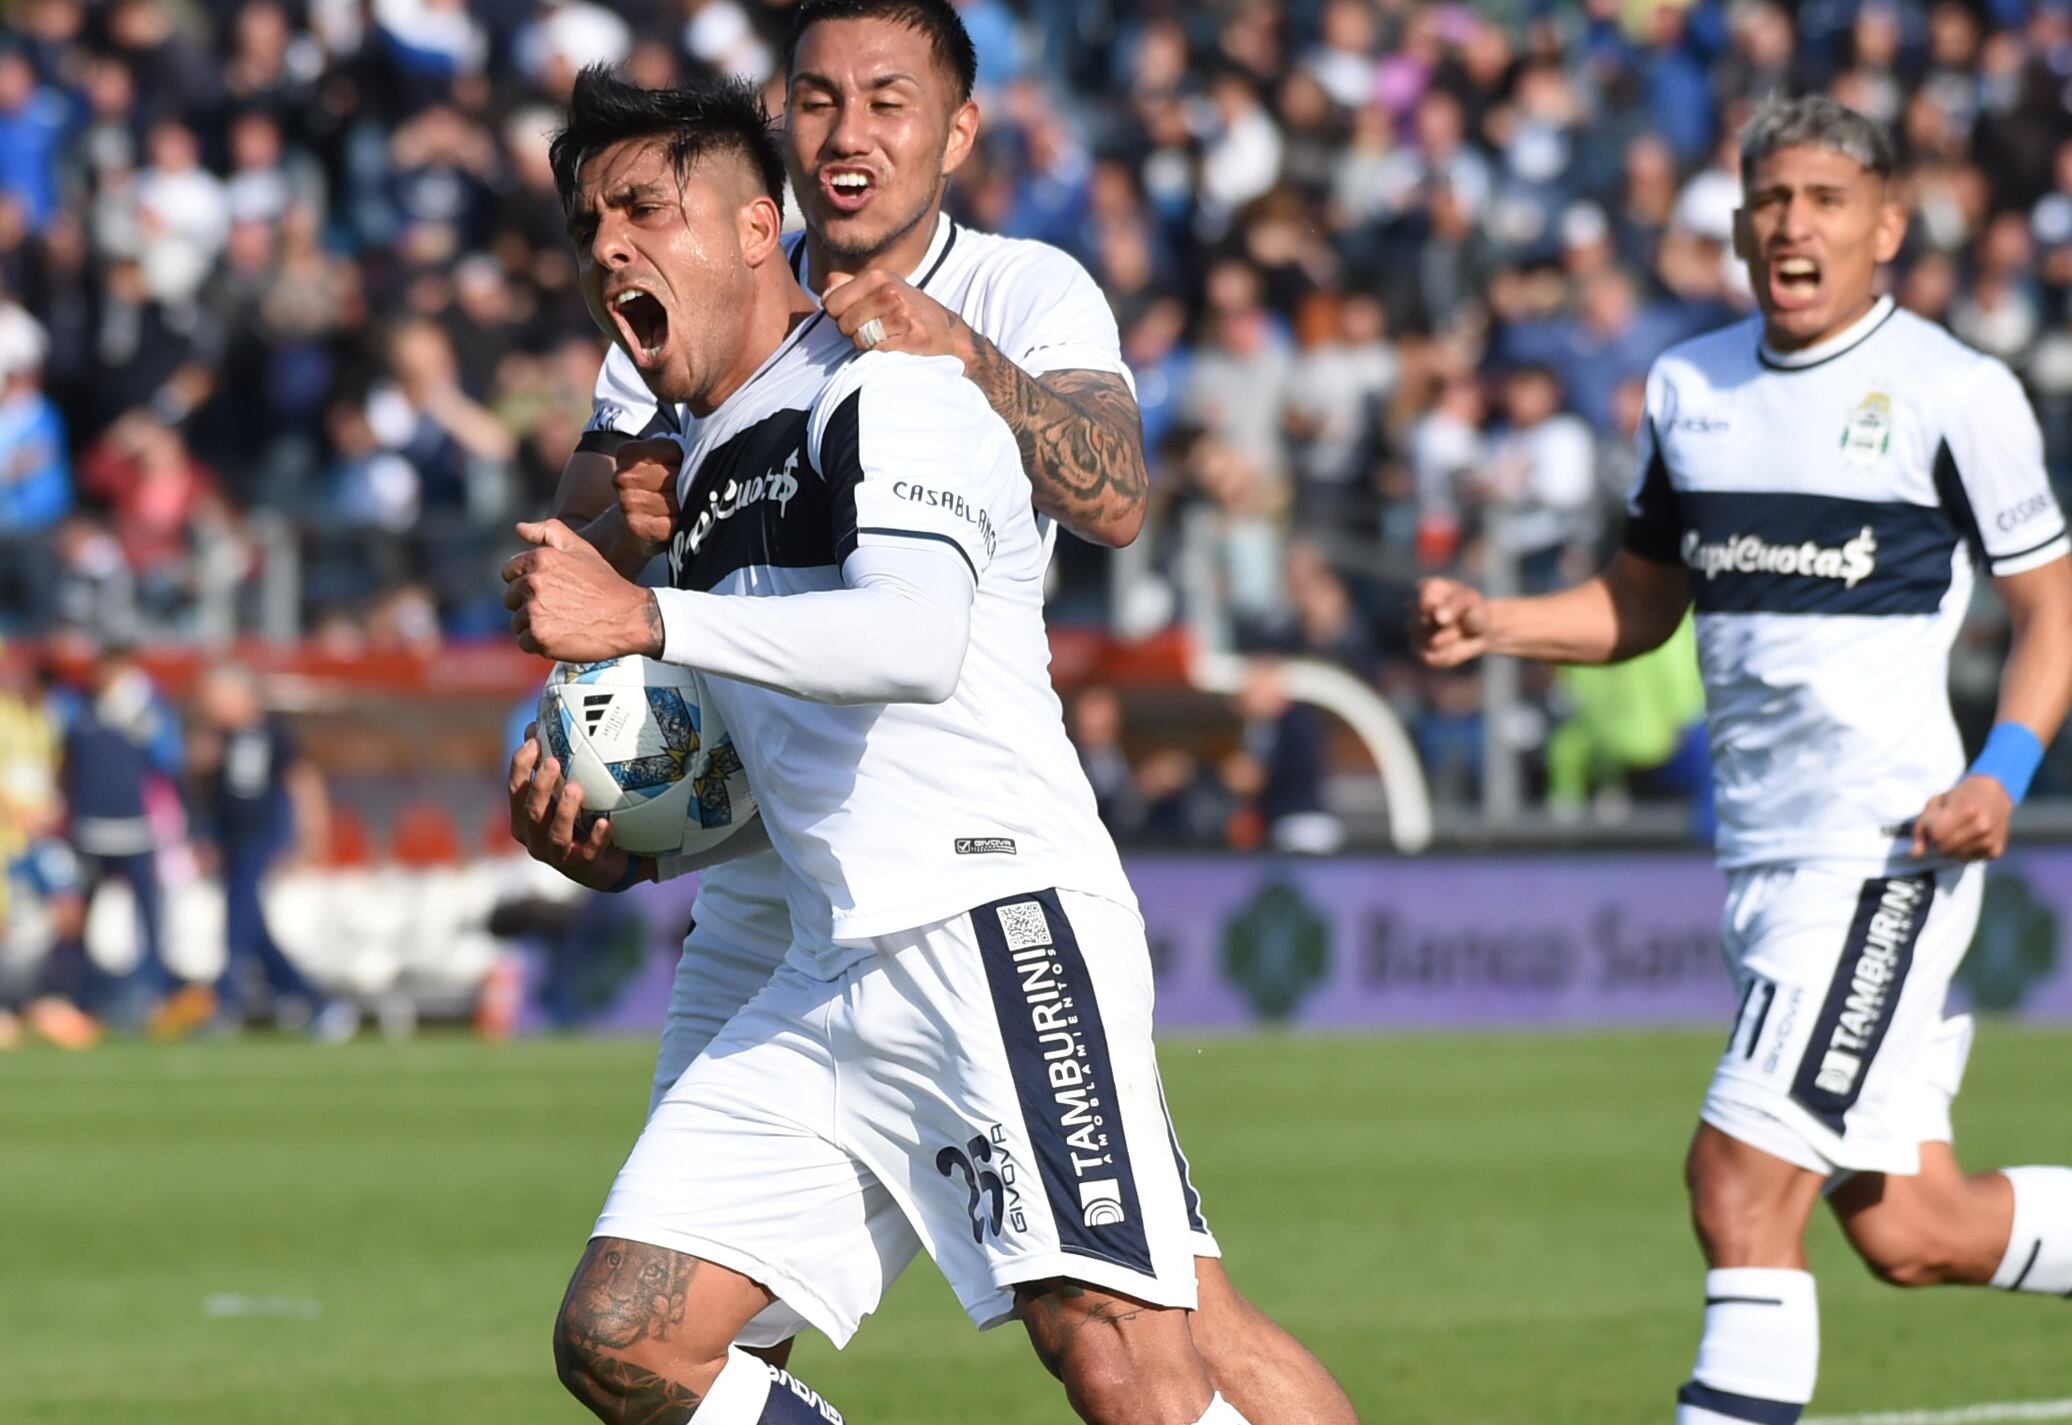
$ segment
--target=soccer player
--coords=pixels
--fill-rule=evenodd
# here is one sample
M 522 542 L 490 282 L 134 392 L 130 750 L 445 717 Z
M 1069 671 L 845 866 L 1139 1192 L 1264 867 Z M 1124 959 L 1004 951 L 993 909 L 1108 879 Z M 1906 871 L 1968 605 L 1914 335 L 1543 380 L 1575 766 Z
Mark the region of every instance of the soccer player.
M 981 1328 L 1019 1318 L 1083 1419 L 1144 1425 L 1244 1420 L 1215 1390 L 1188 1333 L 1196 1287 L 1187 1206 L 1152 1049 L 1150 959 L 1133 897 L 1071 749 L 1049 678 L 1040 591 L 1047 553 L 1012 433 L 951 360 L 858 349 L 796 282 L 780 243 L 782 161 L 751 87 L 642 92 L 595 68 L 581 75 L 552 154 L 593 315 L 615 332 L 657 397 L 695 415 L 667 548 L 672 588 L 640 588 L 558 520 L 519 528 L 534 548 L 506 565 L 507 601 L 521 648 L 570 661 L 642 654 L 699 669 L 734 735 L 791 891 L 795 941 L 785 964 L 666 1093 L 621 1171 L 564 1303 L 555 1340 L 563 1380 L 602 1418 L 736 1425 L 840 1419 L 814 1393 L 736 1344 L 785 1339 L 806 1323 L 844 1344 L 918 1246 L 926 1247 Z M 649 869 L 610 845 L 603 820 L 581 842 L 599 870 L 626 879 Z
M 2072 1168 L 2024 1167 L 1967 1176 L 1952 1151 L 1950 1109 L 1970 1048 L 1969 1018 L 1944 1018 L 1946 991 L 1978 921 L 1983 863 L 2004 851 L 2010 818 L 2072 698 L 2072 573 L 2064 518 L 2047 484 L 2038 425 L 2010 371 L 1876 294 L 1876 270 L 1899 249 L 1905 220 L 1889 189 L 1893 155 L 1878 126 L 1829 99 L 1767 104 L 1742 135 L 1744 202 L 1735 231 L 1760 315 L 1671 349 L 1647 379 L 1643 472 L 1631 496 L 1623 550 L 1596 579 L 1544 598 L 1490 600 L 1444 579 L 1422 587 L 1414 631 L 1427 662 L 1450 668 L 1486 652 L 1576 664 L 1618 661 L 1661 644 L 1694 603 L 1728 891 L 1722 934 L 1741 1007 L 1703 1106 L 1687 1169 L 1695 1227 L 1707 1262 L 1704 1329 L 1693 1376 L 1678 1395 L 1678 1425 L 1795 1422 L 1815 1389 L 1819 1319 L 1801 1239 L 1823 1192 L 1870 1269 L 1897 1286 L 1964 1283 L 2061 1296 L 2072 1293 Z M 1947 655 L 1982 567 L 2008 607 L 2013 635 L 1992 735 L 1967 769 L 1947 701 Z
M 947 0 L 809 0 L 800 7 L 784 54 L 791 90 L 782 135 L 788 174 L 807 229 L 786 240 L 790 267 L 852 340 L 916 354 L 952 355 L 1017 437 L 1037 510 L 1098 544 L 1126 545 L 1142 523 L 1147 487 L 1135 397 L 1107 300 L 1076 261 L 1045 244 L 1006 239 L 953 224 L 941 209 L 946 184 L 976 141 L 980 114 L 970 98 L 976 59 L 961 20 Z M 655 1103 L 730 1016 L 760 989 L 792 943 L 781 860 L 749 828 L 724 849 L 735 858 L 703 870 L 650 1092 Z M 1316 1358 L 1235 1289 L 1189 1183 L 1200 1295 L 1192 1331 L 1221 1392 L 1261 1425 L 1349 1425 L 1357 1418 L 1342 1390 Z M 613 524 L 615 457 L 624 454 L 628 469 L 619 491 L 629 513 L 666 523 L 661 480 L 675 481 L 675 452 L 660 464 L 636 437 L 686 433 L 696 418 L 658 405 L 627 352 L 615 344 L 601 372 L 591 425 L 564 475 L 555 513 L 572 525 L 603 514 Z M 545 860 L 554 857 L 544 817 L 527 817 L 540 750 L 528 743 L 510 781 L 514 833 Z

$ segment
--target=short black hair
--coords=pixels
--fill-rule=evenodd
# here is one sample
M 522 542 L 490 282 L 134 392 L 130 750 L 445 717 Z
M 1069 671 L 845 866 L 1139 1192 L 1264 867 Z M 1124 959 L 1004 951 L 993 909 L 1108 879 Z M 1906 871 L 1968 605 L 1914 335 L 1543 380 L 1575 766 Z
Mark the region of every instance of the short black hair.
M 955 80 L 957 104 L 970 100 L 975 84 L 977 63 L 974 45 L 960 15 L 948 0 L 804 0 L 794 12 L 791 26 L 784 42 L 782 56 L 787 80 L 793 72 L 797 50 L 805 31 L 818 22 L 839 20 L 884 19 L 920 32 L 929 40 L 935 59 Z
M 669 158 L 681 176 L 700 158 L 719 153 L 731 154 L 753 169 L 764 193 L 781 206 L 785 197 L 782 155 L 758 86 L 734 79 L 720 79 L 680 88 L 649 90 L 630 83 L 608 65 L 584 67 L 575 80 L 564 125 L 551 139 L 549 157 L 564 212 L 574 212 L 582 167 L 591 157 L 620 142 L 652 138 L 666 141 Z

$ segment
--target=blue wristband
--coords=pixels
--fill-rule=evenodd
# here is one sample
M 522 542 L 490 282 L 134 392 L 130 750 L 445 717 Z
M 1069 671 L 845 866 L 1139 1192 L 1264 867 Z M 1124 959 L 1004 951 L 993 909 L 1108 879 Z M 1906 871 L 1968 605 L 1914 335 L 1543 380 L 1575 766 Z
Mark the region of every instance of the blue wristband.
M 645 879 L 643 862 L 645 858 L 638 855 L 629 855 L 628 868 L 618 882 L 608 889 L 608 893 L 618 893 L 626 890 Z
M 2014 804 L 2020 804 L 2043 758 L 2043 743 L 2031 729 L 2018 723 L 2001 721 L 1994 726 L 1982 750 L 1968 770 L 1968 775 L 1987 775 L 2002 783 Z

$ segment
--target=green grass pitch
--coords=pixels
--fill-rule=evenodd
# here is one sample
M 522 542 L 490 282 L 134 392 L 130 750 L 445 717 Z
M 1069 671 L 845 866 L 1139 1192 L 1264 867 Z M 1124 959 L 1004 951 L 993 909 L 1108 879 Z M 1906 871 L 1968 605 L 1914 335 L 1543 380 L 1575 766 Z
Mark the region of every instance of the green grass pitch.
M 552 1380 L 547 1327 L 589 1223 L 638 1123 L 652 1046 L 625 1039 L 491 1045 L 437 1038 L 328 1051 L 276 1041 L 159 1049 L 122 1044 L 77 1057 L 31 1051 L 0 1059 L 0 1420 L 12 1425 L 330 1425 L 524 1425 L 587 1420 Z M 1174 1039 L 1164 1046 L 1169 1095 L 1236 1281 L 1331 1363 L 1369 1421 L 1541 1425 L 1664 1422 L 1695 1343 L 1700 1282 L 1678 1186 L 1679 1158 L 1719 1035 L 1711 1033 Z M 1978 1292 L 1901 1293 L 1873 1284 L 1824 1220 L 1813 1245 L 1825 1313 L 1821 1414 L 2072 1396 L 2072 1303 Z M 978 1336 L 924 1261 L 844 1354 L 811 1342 L 794 1364 L 856 1423 L 1067 1421 L 1069 1413 L 1013 1328 Z M 2072 1033 L 1992 1027 L 1980 1037 L 1959 1116 L 1959 1145 L 1970 1164 L 2072 1161 Z

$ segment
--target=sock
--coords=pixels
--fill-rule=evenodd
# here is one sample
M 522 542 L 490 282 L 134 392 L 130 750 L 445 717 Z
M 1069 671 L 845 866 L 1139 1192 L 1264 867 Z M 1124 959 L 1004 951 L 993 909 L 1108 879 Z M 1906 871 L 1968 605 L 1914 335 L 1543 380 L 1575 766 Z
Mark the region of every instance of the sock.
M 1707 1272 L 1705 1325 L 1693 1377 L 1679 1392 L 1676 1425 L 1794 1425 L 1813 1393 L 1818 1364 L 1818 1318 L 1814 1279 L 1801 1270 L 1738 1268 Z
M 1195 1425 L 1249 1425 L 1245 1417 L 1219 1393 L 1215 1393 L 1207 1409 Z
M 2007 1252 L 1990 1284 L 2004 1290 L 2072 1296 L 2072 1167 L 2025 1166 L 2001 1170 L 2014 1189 L 2013 1225 Z
M 726 1363 L 695 1415 L 701 1425 L 844 1425 L 842 1415 L 813 1391 L 788 1373 L 733 1346 Z

